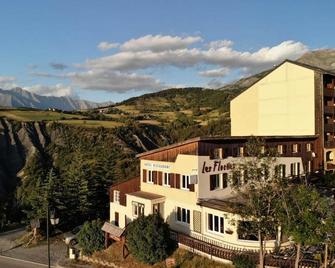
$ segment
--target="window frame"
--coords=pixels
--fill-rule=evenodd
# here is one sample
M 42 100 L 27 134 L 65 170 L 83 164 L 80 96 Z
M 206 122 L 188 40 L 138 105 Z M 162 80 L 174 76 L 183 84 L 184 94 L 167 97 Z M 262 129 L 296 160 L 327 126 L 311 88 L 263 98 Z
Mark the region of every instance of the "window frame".
M 181 180 L 180 189 L 188 191 L 190 190 L 190 175 L 181 175 Z M 186 180 L 186 187 L 184 187 L 184 177 Z
M 190 217 L 191 219 L 190 212 L 191 212 L 190 209 L 184 208 L 177 206 L 176 209 L 176 222 L 180 224 L 189 225 L 190 225 Z M 185 222 L 184 220 L 185 218 Z
M 170 187 L 170 173 L 167 172 L 163 172 L 163 186 Z M 166 184 L 166 180 L 167 178 L 167 182 Z
M 113 203 L 121 204 L 120 203 L 120 191 L 118 190 L 113 190 Z
M 207 213 L 207 224 L 206 228 L 207 232 L 223 235 L 225 234 L 225 229 L 224 231 L 225 224 L 224 217 L 216 214 L 211 213 Z M 210 230 L 210 226 L 211 224 L 211 228 Z
M 147 183 L 149 183 L 153 184 L 154 183 L 153 180 L 153 170 L 148 170 L 147 181 Z
M 132 201 L 132 211 L 133 217 L 137 218 L 143 215 L 144 215 L 144 213 L 145 205 L 142 203 L 134 201 Z

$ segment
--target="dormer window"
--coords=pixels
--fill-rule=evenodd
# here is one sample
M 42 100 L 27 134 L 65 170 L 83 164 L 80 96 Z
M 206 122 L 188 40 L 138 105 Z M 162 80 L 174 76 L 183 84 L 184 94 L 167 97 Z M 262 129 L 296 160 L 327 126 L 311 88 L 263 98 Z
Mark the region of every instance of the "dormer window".
M 244 147 L 239 147 L 239 156 L 244 156 Z
M 298 144 L 293 144 L 292 147 L 292 152 L 294 153 L 298 153 Z
M 219 159 L 223 158 L 223 149 L 221 148 L 215 148 L 213 151 L 213 158 L 215 159 Z
M 279 155 L 283 154 L 283 145 L 279 145 L 278 144 L 277 149 L 278 154 L 281 154 Z

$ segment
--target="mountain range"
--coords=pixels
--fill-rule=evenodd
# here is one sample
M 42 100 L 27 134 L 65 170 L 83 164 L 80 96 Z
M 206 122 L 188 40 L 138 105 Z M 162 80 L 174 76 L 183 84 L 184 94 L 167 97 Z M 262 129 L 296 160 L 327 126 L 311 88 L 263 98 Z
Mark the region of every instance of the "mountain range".
M 15 108 L 19 108 L 23 107 L 27 108 L 44 109 L 52 108 L 66 111 L 79 110 L 83 110 L 101 107 L 107 106 L 113 104 L 112 102 L 101 103 L 97 103 L 89 101 L 77 99 L 69 97 L 64 97 L 44 96 L 32 93 L 28 91 L 18 87 L 10 90 L 6 90 L 0 89 L 0 107 Z

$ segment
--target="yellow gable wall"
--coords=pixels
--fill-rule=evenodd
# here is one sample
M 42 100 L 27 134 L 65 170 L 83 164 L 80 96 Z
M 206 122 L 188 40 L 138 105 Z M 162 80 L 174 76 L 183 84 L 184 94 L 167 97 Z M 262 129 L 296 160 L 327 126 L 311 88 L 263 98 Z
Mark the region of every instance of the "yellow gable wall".
M 231 136 L 258 135 L 311 135 L 315 134 L 315 118 L 314 114 L 315 110 L 314 97 L 314 71 L 297 65 L 292 63 L 286 62 L 231 101 Z

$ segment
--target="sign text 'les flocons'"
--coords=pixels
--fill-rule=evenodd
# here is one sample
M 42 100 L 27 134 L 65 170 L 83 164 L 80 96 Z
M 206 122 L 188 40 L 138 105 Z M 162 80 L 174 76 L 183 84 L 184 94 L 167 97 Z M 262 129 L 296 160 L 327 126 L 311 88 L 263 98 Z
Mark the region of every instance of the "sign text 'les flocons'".
M 232 169 L 232 166 L 234 166 L 230 163 L 226 163 L 222 164 L 220 159 L 219 161 L 214 161 L 209 164 L 211 165 L 207 165 L 206 161 L 203 162 L 202 171 L 202 173 L 218 172 Z

